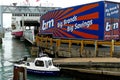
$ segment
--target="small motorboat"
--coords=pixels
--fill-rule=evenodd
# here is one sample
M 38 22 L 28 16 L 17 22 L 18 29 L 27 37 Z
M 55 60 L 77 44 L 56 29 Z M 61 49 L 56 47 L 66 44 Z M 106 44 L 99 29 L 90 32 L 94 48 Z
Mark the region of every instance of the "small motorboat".
M 58 75 L 60 72 L 60 68 L 53 65 L 53 62 L 52 58 L 45 56 L 36 58 L 35 59 L 33 62 L 24 61 L 23 59 L 23 63 L 21 60 L 20 63 L 18 62 L 14 64 L 14 66 L 15 68 L 20 67 L 25 67 L 27 71 L 27 74 L 34 74 L 45 75 L 49 76 L 50 75 Z

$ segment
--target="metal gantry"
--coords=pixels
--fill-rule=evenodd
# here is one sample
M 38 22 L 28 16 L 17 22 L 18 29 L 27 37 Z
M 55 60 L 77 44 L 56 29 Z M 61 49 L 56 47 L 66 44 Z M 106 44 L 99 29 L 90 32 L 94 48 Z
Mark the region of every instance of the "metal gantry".
M 34 6 L 3 6 L 5 5 L 1 6 L 2 10 L 2 13 L 36 13 L 43 14 L 51 10 L 58 9 L 60 7 L 48 7 Z

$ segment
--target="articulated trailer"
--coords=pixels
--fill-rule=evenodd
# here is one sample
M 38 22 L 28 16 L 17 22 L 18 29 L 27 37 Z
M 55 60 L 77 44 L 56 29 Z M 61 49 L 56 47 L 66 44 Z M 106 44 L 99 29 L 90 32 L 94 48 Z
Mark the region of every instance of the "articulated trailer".
M 84 45 L 87 44 L 91 44 L 95 45 L 94 50 L 93 52 L 89 51 L 87 52 L 91 54 L 95 54 L 91 56 L 97 56 L 98 52 L 98 45 L 110 45 L 110 56 L 113 56 L 114 50 L 114 45 L 119 45 L 120 37 L 120 4 L 116 2 L 106 1 L 101 1 L 97 2 L 81 5 L 65 8 L 54 10 L 48 12 L 42 16 L 41 15 L 40 22 L 40 26 L 38 36 L 36 36 L 36 42 L 38 46 L 44 46 L 41 44 L 44 44 L 47 48 L 50 44 L 50 46 L 55 46 L 56 49 L 54 50 L 58 53 L 60 53 L 64 54 L 68 52 L 71 55 L 77 53 L 79 53 L 79 56 L 83 55 L 84 49 Z M 77 47 L 77 51 L 74 52 L 75 49 L 72 50 L 72 44 L 76 44 L 81 46 Z M 63 43 L 68 43 L 68 45 L 67 49 L 65 48 L 64 48 L 65 50 L 67 52 L 61 52 L 64 51 L 64 50 L 60 48 L 66 47 L 65 46 L 61 46 L 62 44 Z

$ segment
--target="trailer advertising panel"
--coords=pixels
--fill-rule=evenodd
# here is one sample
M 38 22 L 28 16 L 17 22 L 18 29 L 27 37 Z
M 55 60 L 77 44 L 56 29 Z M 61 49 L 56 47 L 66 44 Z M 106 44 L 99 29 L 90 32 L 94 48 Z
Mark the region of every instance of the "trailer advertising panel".
M 48 12 L 44 15 L 41 17 L 40 24 L 41 22 L 40 29 L 40 34 L 52 34 L 54 38 L 64 38 L 68 39 L 66 38 L 73 39 L 81 39 L 98 40 L 104 40 L 104 2 L 102 1 L 98 2 L 82 5 L 76 6 L 75 6 L 67 8 L 56 10 Z
M 119 26 L 120 24 L 119 25 L 120 20 L 119 22 L 120 18 L 119 20 L 120 16 L 120 5 L 117 3 L 110 2 L 106 2 L 105 5 L 105 31 L 104 40 L 110 40 L 114 39 L 115 40 L 119 40 L 120 38 L 119 34 L 120 36 L 120 30 Z

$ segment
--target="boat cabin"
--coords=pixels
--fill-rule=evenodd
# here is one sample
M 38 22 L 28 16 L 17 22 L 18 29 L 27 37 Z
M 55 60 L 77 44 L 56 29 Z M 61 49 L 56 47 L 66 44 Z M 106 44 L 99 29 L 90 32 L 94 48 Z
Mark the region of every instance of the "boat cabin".
M 34 62 L 34 65 L 38 67 L 44 67 L 48 68 L 49 66 L 53 66 L 53 63 L 52 58 L 44 57 L 40 57 L 42 58 L 36 58 Z

